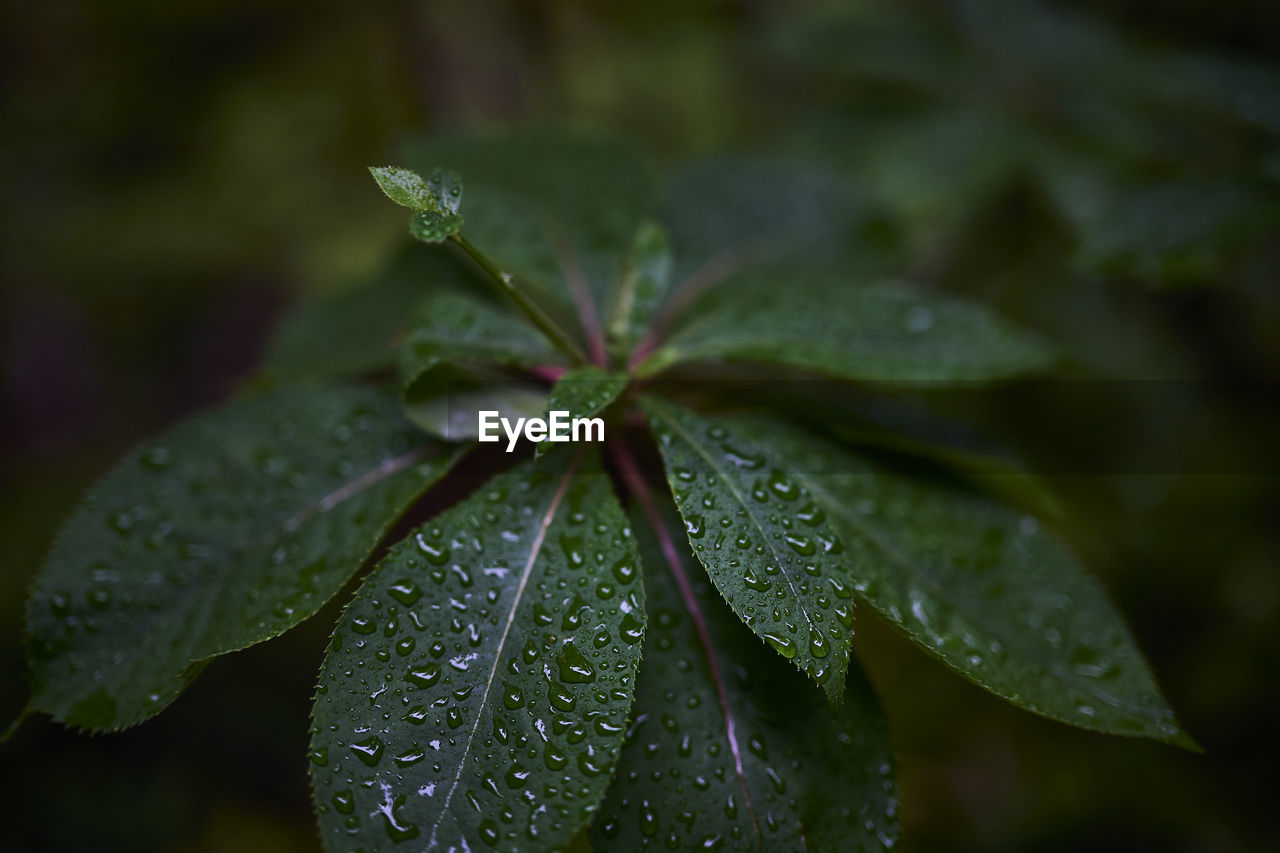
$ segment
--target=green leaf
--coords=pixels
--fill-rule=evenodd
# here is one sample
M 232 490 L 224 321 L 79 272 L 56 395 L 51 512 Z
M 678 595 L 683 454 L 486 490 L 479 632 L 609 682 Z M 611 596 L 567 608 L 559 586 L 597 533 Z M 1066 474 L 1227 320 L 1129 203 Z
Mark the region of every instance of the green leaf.
M 456 441 L 478 438 L 478 410 L 497 410 L 507 417 L 537 417 L 545 411 L 546 390 L 530 382 L 512 380 L 485 367 L 516 367 L 559 366 L 563 358 L 536 329 L 496 306 L 469 296 L 451 293 L 430 302 L 400 348 L 400 374 L 406 411 L 411 420 L 430 434 Z
M 629 380 L 626 375 L 611 373 L 592 366 L 568 371 L 552 387 L 543 416 L 549 418 L 552 411 L 568 411 L 571 417 L 593 417 L 612 404 L 627 386 Z M 535 456 L 541 456 L 552 448 L 553 444 L 545 441 L 537 445 Z
M 663 554 L 642 521 L 635 522 L 644 561 L 651 622 L 638 681 L 631 731 L 620 756 L 614 782 L 592 827 L 596 850 L 882 850 L 897 842 L 897 799 L 887 726 L 875 697 L 856 665 L 851 666 L 842 708 L 833 712 L 792 668 L 763 651 L 758 640 L 733 617 L 696 565 L 689 574 L 688 599 L 682 596 L 672 572 L 685 573 L 683 565 L 663 567 Z
M 532 383 L 486 374 L 480 371 L 441 366 L 431 371 L 429 381 L 421 381 L 404 395 L 405 413 L 412 422 L 430 435 L 454 442 L 475 441 L 479 438 L 479 411 L 494 411 L 513 422 L 519 418 L 541 417 L 546 409 L 548 395 L 545 387 Z
M 802 368 L 844 379 L 895 382 L 929 381 L 934 382 L 999 379 L 1045 367 L 1050 355 L 1037 337 L 1012 327 L 978 306 L 935 295 L 897 281 L 858 286 L 829 276 L 807 276 L 778 270 L 734 280 L 713 293 L 708 305 L 701 306 L 696 320 L 680 330 L 639 367 L 639 375 L 650 375 L 677 363 L 708 359 L 773 363 Z
M 272 381 L 305 377 L 328 378 L 363 374 L 395 367 L 396 345 L 430 298 L 446 291 L 460 292 L 474 287 L 474 281 L 450 253 L 412 249 L 398 253 L 394 260 L 369 282 L 299 303 L 289 310 L 270 342 L 260 373 Z
M 644 222 L 637 231 L 625 261 L 621 283 L 614 297 L 607 329 L 609 354 L 618 362 L 624 363 L 653 322 L 670 284 L 672 258 L 666 232 L 656 223 Z
M 67 520 L 33 589 L 27 610 L 34 707 L 68 724 L 92 730 L 118 729 L 140 722 L 167 707 L 208 659 L 272 638 L 312 615 L 353 575 L 394 520 L 448 469 L 451 461 L 441 446 L 423 441 L 400 416 L 395 396 L 376 389 L 293 387 L 251 397 L 183 423 L 130 455 L 94 486 L 84 504 Z
M 484 364 L 525 367 L 562 364 L 562 357 L 551 348 L 543 335 L 523 321 L 495 306 L 472 297 L 450 294 L 435 299 L 428 305 L 400 348 L 400 374 L 403 389 L 407 392 L 425 379 L 428 373 L 440 365 L 453 363 Z
M 444 214 L 458 214 L 462 198 L 463 186 L 460 176 L 455 171 L 437 168 L 432 173 L 427 182 L 427 186 L 440 212 Z
M 408 147 L 409 162 L 420 164 L 448 163 L 466 176 L 468 197 L 467 237 L 501 268 L 551 296 L 581 306 L 583 299 L 593 300 L 597 312 L 620 279 L 623 257 L 638 226 L 656 202 L 656 182 L 646 162 L 629 146 L 607 137 L 541 130 L 521 130 L 502 133 L 430 137 Z
M 573 463 L 559 473 L 538 473 L 527 463 L 495 480 L 394 548 L 362 586 L 337 627 L 323 667 L 314 713 L 312 773 L 322 832 L 330 849 L 393 850 L 396 842 L 415 839 L 415 849 L 557 849 L 586 823 L 602 798 L 626 730 L 644 626 L 644 599 L 634 538 L 605 476 L 597 471 L 575 474 Z
M 443 214 L 433 211 L 418 211 L 411 216 L 409 231 L 411 236 L 418 241 L 429 244 L 439 244 L 460 231 L 463 224 L 463 219 L 460 215 L 452 214 Z
M 431 212 L 444 215 L 457 214 L 461 200 L 462 184 L 456 173 L 436 168 L 426 181 L 416 171 L 395 167 L 370 167 L 370 172 L 384 193 L 393 201 L 403 206 L 419 212 Z
M 789 478 L 809 493 L 839 529 L 854 575 L 854 591 L 892 625 L 965 677 L 1019 706 L 1062 722 L 1106 733 L 1142 736 L 1188 745 L 1126 625 L 1098 583 L 1085 572 L 1077 557 L 1031 516 L 1020 514 L 981 496 L 887 473 L 812 435 L 777 424 L 735 422 L 734 430 L 783 461 Z
M 707 419 L 665 401 L 648 396 L 642 400 L 663 456 L 668 480 L 694 552 L 733 611 L 778 653 L 814 678 L 834 703 L 843 697 L 853 629 L 853 612 L 844 544 L 804 488 L 785 476 L 783 462 L 719 422 Z
M 462 193 L 462 182 L 456 173 L 436 168 L 426 181 L 414 170 L 392 167 L 371 167 L 370 172 L 386 195 L 392 200 L 415 211 L 410 220 L 410 234 L 414 239 L 431 244 L 438 244 L 459 232 L 464 219 L 458 214 Z

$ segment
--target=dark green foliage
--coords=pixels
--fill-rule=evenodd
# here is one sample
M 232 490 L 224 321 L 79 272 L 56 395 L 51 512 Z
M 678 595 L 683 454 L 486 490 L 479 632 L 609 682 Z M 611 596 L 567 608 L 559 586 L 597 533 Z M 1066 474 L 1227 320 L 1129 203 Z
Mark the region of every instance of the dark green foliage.
M 745 631 L 695 565 L 667 566 L 653 532 L 641 536 L 642 555 L 650 568 L 646 583 L 650 621 L 633 714 L 635 721 L 617 768 L 617 781 L 603 804 L 593 834 L 601 850 L 683 849 L 758 850 L 877 850 L 896 840 L 897 800 L 887 728 L 877 702 L 860 671 L 851 667 L 841 709 L 832 711 L 816 690 L 777 658 L 763 653 L 759 641 Z M 672 575 L 673 569 L 687 576 L 687 600 Z
M 209 659 L 276 636 L 316 612 L 358 568 L 394 520 L 449 467 L 450 452 L 414 433 L 389 394 L 361 387 L 327 389 L 301 385 L 252 397 L 184 424 L 132 453 L 98 484 L 66 524 L 32 592 L 28 610 L 34 707 L 71 725 L 92 730 L 117 729 L 136 724 L 165 708 Z
M 455 453 L 411 427 L 456 441 L 474 441 L 481 409 L 528 418 L 551 410 L 606 419 L 609 455 L 548 445 L 393 545 L 341 615 L 323 664 L 314 709 L 312 779 L 327 848 L 559 850 L 590 835 L 601 849 L 880 850 L 897 840 L 897 798 L 884 717 L 854 655 L 855 607 L 860 603 L 952 668 L 1014 704 L 1080 727 L 1189 745 L 1120 616 L 1069 549 L 1033 518 L 935 473 L 940 467 L 984 486 L 988 447 L 857 415 L 848 380 L 872 395 L 899 385 L 1005 381 L 1052 366 L 1047 343 L 979 306 L 877 274 L 893 250 L 851 262 L 847 241 L 868 224 L 865 208 L 830 175 L 775 163 L 703 163 L 675 181 L 664 208 L 647 165 L 626 146 L 604 139 L 528 133 L 420 141 L 409 152 L 425 175 L 391 167 L 372 171 L 388 197 L 410 209 L 414 236 L 460 254 L 424 268 L 421 296 L 403 285 L 416 266 L 407 262 L 373 285 L 293 314 L 263 373 L 279 387 L 183 425 L 106 476 L 66 525 L 30 600 L 32 708 L 86 729 L 123 728 L 159 712 L 208 659 L 281 633 L 315 612 L 360 566 L 395 519 L 450 465 Z M 722 394 L 716 372 L 827 377 Z M 1033 506 L 1053 505 L 1027 471 L 1011 461 L 1008 493 Z M 370 386 L 328 389 L 286 383 L 315 374 L 368 375 Z M 712 412 L 728 403 L 823 425 L 823 437 L 786 422 Z M 925 471 L 900 472 L 857 455 L 867 445 L 922 463 Z M 654 490 L 665 481 L 684 529 L 676 535 Z M 399 394 L 387 386 L 390 343 L 398 346 Z M 662 470 L 640 470 L 651 449 L 655 439 Z M 466 236 L 460 218 L 461 180 L 468 179 Z M 618 496 L 638 510 L 635 533 Z
M 599 473 L 576 474 L 577 460 L 561 474 L 534 473 L 530 464 L 495 479 L 471 498 L 409 536 L 369 576 L 338 624 L 321 676 L 313 729 L 314 778 L 323 831 L 330 846 L 376 848 L 411 839 L 426 847 L 464 848 L 478 840 L 498 850 L 561 847 L 590 817 L 603 794 L 626 729 L 643 634 L 645 608 L 639 561 L 631 531 L 606 478 Z

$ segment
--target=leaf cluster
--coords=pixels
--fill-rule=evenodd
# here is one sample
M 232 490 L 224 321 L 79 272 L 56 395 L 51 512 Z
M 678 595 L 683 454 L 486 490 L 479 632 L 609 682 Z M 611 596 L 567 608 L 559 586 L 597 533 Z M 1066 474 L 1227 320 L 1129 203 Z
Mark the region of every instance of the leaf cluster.
M 473 446 L 477 410 L 602 416 L 608 421 L 605 446 L 538 449 L 391 545 L 363 580 L 332 631 L 312 711 L 312 774 L 319 825 L 328 849 L 562 849 L 585 834 L 601 849 L 885 849 L 897 841 L 897 791 L 885 718 L 853 651 L 856 613 L 874 614 L 961 676 L 1029 712 L 1101 732 L 1189 745 L 1117 609 L 1049 525 L 969 478 L 974 456 L 916 436 L 802 419 L 793 400 L 806 375 L 882 387 L 998 381 L 1049 368 L 1047 342 L 974 305 L 851 266 L 832 246 L 855 215 L 830 180 L 781 163 L 706 169 L 665 194 L 647 165 L 627 146 L 602 138 L 533 133 L 426 139 L 410 147 L 406 158 L 424 172 L 442 162 L 467 176 L 467 236 L 462 233 L 462 184 L 454 171 L 422 176 L 411 169 L 373 169 L 388 197 L 412 210 L 410 233 L 420 241 L 448 246 L 406 254 L 381 281 L 296 312 L 278 334 L 258 389 L 149 441 L 107 474 L 66 522 L 28 601 L 32 709 L 91 732 L 116 730 L 148 719 L 173 701 L 211 658 L 278 636 L 321 608 L 362 566 L 405 512 Z M 753 414 L 717 401 L 717 377 L 784 376 Z M 945 482 L 896 468 L 872 451 L 876 445 L 928 459 L 958 475 Z

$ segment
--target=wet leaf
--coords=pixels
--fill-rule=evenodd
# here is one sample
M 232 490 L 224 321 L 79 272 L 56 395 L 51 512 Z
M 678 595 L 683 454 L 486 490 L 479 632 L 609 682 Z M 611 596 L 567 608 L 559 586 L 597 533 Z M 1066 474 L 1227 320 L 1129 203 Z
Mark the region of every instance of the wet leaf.
M 414 211 L 410 221 L 410 234 L 414 239 L 431 244 L 440 243 L 457 233 L 462 227 L 463 219 L 458 213 L 462 194 L 462 183 L 457 173 L 436 167 L 427 180 L 412 170 L 394 167 L 371 167 L 370 171 L 380 187 L 391 200 Z
M 463 224 L 463 218 L 456 214 L 442 214 L 435 211 L 420 211 L 414 213 L 410 219 L 409 233 L 416 240 L 429 244 L 439 244 L 460 231 Z
M 457 174 L 437 167 L 427 180 L 413 170 L 395 167 L 371 167 L 369 171 L 385 194 L 394 202 L 418 212 L 429 212 L 445 215 L 457 214 L 461 200 L 462 184 Z
M 450 294 L 432 300 L 420 316 L 400 348 L 399 357 L 402 389 L 408 394 L 428 379 L 428 373 L 442 364 L 483 364 L 526 367 L 561 364 L 561 357 L 535 328 L 496 306 L 468 296 Z
M 808 433 L 778 424 L 736 421 L 735 430 L 784 461 L 788 475 L 811 495 L 840 531 L 854 576 L 853 592 L 909 638 L 967 678 L 1023 708 L 1080 727 L 1113 734 L 1137 735 L 1189 746 L 1125 623 L 1098 583 L 1086 573 L 1078 558 L 1032 516 L 1020 514 L 982 496 L 888 473 Z
M 549 419 L 551 411 L 568 411 L 570 417 L 590 418 L 597 415 L 610 405 L 627 386 L 629 380 L 625 375 L 610 373 L 595 367 L 586 367 L 572 370 L 564 374 L 553 386 L 543 416 Z M 535 456 L 541 456 L 556 446 L 545 441 L 537 445 Z
M 450 458 L 443 446 L 423 441 L 400 415 L 394 395 L 376 389 L 292 387 L 247 398 L 183 423 L 129 455 L 94 486 L 84 504 L 67 520 L 33 589 L 27 610 L 34 707 L 70 725 L 93 730 L 124 728 L 154 715 L 174 700 L 206 660 L 276 636 L 316 612 L 352 576 L 393 521 L 450 466 Z
M 778 653 L 819 683 L 833 703 L 843 697 L 853 629 L 846 547 L 803 486 L 786 476 L 784 461 L 719 421 L 710 419 L 650 396 L 642 401 L 663 455 L 667 476 L 692 549 L 733 611 Z
M 640 222 L 655 204 L 656 183 L 645 161 L 629 146 L 607 137 L 541 130 L 524 130 L 501 133 L 432 137 L 408 145 L 408 161 L 426 166 L 446 162 L 466 177 L 468 198 L 466 237 L 504 270 L 560 301 L 580 306 L 584 297 L 593 301 L 596 315 L 606 306 L 622 272 L 622 259 Z
M 832 712 L 803 677 L 765 650 L 728 610 L 695 562 L 686 558 L 678 570 L 687 573 L 690 597 L 685 599 L 645 522 L 635 522 L 645 564 L 650 620 L 630 731 L 617 766 L 616 777 L 593 825 L 594 849 L 614 851 L 715 849 L 725 851 L 835 850 L 854 851 L 886 849 L 897 841 L 897 797 L 885 720 L 875 697 L 856 665 L 851 665 L 842 708 Z
M 545 414 L 548 396 L 546 388 L 538 384 L 489 374 L 482 371 L 442 366 L 431 371 L 430 381 L 420 382 L 405 394 L 404 409 L 408 419 L 430 435 L 454 442 L 475 441 L 479 439 L 479 411 L 495 411 L 513 423 L 518 419 L 540 417 Z M 501 439 L 505 448 L 506 437 Z
M 554 473 L 536 473 L 528 463 L 497 479 L 396 546 L 367 579 L 338 624 L 324 664 L 313 717 L 313 779 L 323 835 L 329 849 L 393 849 L 395 842 L 413 839 L 413 849 L 559 849 L 588 821 L 603 795 L 625 733 L 644 627 L 644 599 L 634 539 L 606 477 L 594 470 L 575 474 L 574 464 Z
M 938 382 L 997 379 L 1044 368 L 1050 356 L 1038 338 L 1009 325 L 980 307 L 926 292 L 905 283 L 888 282 L 860 285 L 826 276 L 807 276 L 775 270 L 732 280 L 697 310 L 697 319 L 680 329 L 639 368 L 640 375 L 650 375 L 677 363 L 701 360 L 749 361 L 789 365 L 844 379 L 898 382 Z

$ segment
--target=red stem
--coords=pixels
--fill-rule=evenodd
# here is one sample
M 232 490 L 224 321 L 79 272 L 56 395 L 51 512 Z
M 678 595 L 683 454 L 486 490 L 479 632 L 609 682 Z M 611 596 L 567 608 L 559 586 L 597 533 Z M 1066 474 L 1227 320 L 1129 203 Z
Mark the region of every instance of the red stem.
M 572 251 L 564 239 L 552 239 L 572 299 L 578 314 L 580 325 L 585 336 L 591 361 L 596 366 L 606 368 L 608 364 L 603 328 L 585 274 Z
M 679 590 L 685 606 L 695 627 L 717 694 L 737 775 L 740 780 L 747 812 L 750 816 L 757 838 L 763 841 L 752 805 L 736 733 L 736 724 L 731 712 L 726 691 L 707 625 L 699 607 L 690 581 L 680 557 L 680 553 L 663 519 L 652 494 L 634 459 L 624 445 L 616 444 L 612 448 L 619 473 L 645 516 L 658 540 L 660 548 Z

